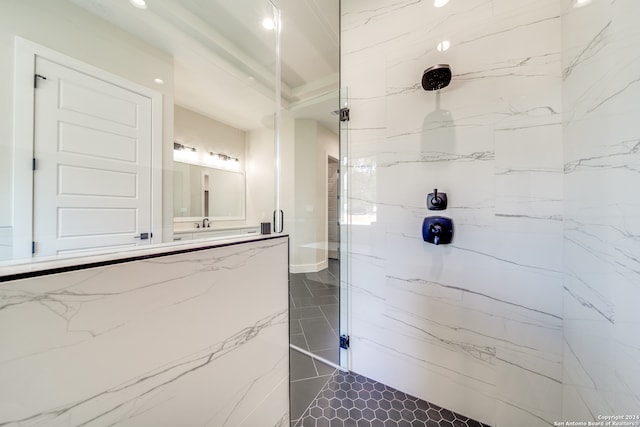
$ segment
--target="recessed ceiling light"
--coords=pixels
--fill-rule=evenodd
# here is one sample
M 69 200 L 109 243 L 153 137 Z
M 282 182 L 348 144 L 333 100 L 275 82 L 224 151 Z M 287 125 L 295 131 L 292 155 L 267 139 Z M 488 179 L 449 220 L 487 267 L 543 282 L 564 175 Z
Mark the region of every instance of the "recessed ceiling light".
M 575 0 L 573 7 L 576 8 L 577 8 L 588 5 L 593 0 Z
M 441 7 L 445 6 L 449 1 L 450 0 L 434 0 L 434 7 L 438 8 Z
M 147 7 L 145 0 L 129 0 L 130 3 L 135 7 L 141 9 L 146 9 Z
M 159 78 L 154 78 L 153 82 L 159 85 L 162 85 L 164 82 L 164 80 Z
M 449 49 L 450 45 L 450 43 L 448 40 L 444 40 L 439 43 L 438 42 L 437 49 L 438 51 L 443 52 Z
M 265 29 L 269 30 L 273 30 L 275 27 L 275 23 L 272 18 L 266 18 L 262 21 L 262 25 Z

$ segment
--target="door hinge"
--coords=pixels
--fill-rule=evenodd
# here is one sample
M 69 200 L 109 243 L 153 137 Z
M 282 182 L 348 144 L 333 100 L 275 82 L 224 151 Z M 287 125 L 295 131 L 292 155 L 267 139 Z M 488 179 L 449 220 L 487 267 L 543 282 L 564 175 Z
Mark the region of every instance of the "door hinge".
M 349 108 L 342 108 L 338 111 L 340 112 L 339 117 L 341 122 L 348 121 L 350 120 L 350 112 Z
M 34 77 L 34 88 L 37 88 L 37 83 L 38 79 L 42 79 L 44 80 L 48 79 L 44 76 L 39 74 L 35 74 Z
M 32 161 L 32 170 L 34 170 L 35 172 L 36 168 L 36 158 L 33 158 Z
M 36 242 L 34 241 L 32 241 L 32 245 L 31 250 L 32 248 L 32 254 L 35 254 L 36 250 Z
M 343 349 L 348 349 L 350 345 L 350 337 L 347 335 L 341 335 L 340 338 L 340 348 Z

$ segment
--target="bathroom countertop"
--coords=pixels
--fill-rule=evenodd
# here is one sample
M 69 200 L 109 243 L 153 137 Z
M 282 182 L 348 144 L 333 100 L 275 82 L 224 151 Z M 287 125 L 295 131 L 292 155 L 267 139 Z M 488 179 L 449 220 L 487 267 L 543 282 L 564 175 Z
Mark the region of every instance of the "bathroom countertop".
M 228 231 L 246 229 L 253 229 L 260 230 L 260 225 L 241 225 L 235 226 L 217 227 L 194 227 L 182 228 L 180 227 L 176 228 L 174 224 L 174 234 L 187 233 L 207 232 L 224 231 Z
M 205 238 L 186 241 L 162 243 L 148 246 L 125 248 L 119 248 L 112 252 L 88 253 L 36 258 L 4 261 L 0 262 L 0 282 L 69 271 L 102 266 L 184 252 L 191 252 L 199 250 L 278 238 L 288 237 L 288 234 L 274 234 L 265 235 L 257 234 L 242 236 L 234 236 L 212 239 Z

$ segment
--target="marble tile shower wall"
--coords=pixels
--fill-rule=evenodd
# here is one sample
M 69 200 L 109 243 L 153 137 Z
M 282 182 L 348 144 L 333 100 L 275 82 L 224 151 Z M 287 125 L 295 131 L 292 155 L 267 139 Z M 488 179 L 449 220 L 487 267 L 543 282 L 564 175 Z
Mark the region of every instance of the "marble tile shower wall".
M 351 265 L 352 307 L 352 370 L 436 404 L 494 426 L 536 426 L 552 424 L 562 418 L 563 164 L 561 104 L 561 3 L 556 0 L 457 0 L 437 9 L 431 1 L 397 0 L 342 0 L 342 85 L 349 88 L 351 101 L 350 144 Z M 441 214 L 453 218 L 455 231 L 453 244 L 436 247 L 421 241 L 421 223 L 424 216 Z M 420 84 L 423 69 L 440 62 L 452 65 L 453 83 L 439 93 L 423 91 Z M 434 187 L 449 194 L 449 208 L 443 212 L 427 211 L 425 197 Z M 436 46 L 443 40 L 450 41 L 450 49 L 441 53 Z
M 638 188 L 640 165 L 640 30 L 638 23 L 640 3 L 634 0 L 594 1 L 588 7 L 576 8 L 567 7 L 563 14 L 563 115 L 565 142 L 565 202 L 564 259 L 566 274 L 564 297 L 564 420 L 588 420 L 601 415 L 640 415 L 640 319 L 637 312 L 640 295 L 640 195 Z

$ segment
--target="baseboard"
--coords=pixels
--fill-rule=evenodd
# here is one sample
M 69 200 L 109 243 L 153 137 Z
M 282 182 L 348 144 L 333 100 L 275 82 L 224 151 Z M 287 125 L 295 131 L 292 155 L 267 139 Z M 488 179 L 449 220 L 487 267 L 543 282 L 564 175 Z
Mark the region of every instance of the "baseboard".
M 322 270 L 328 268 L 328 262 L 329 261 L 325 260 L 318 263 L 312 264 L 290 264 L 290 273 L 306 273 L 317 272 Z

